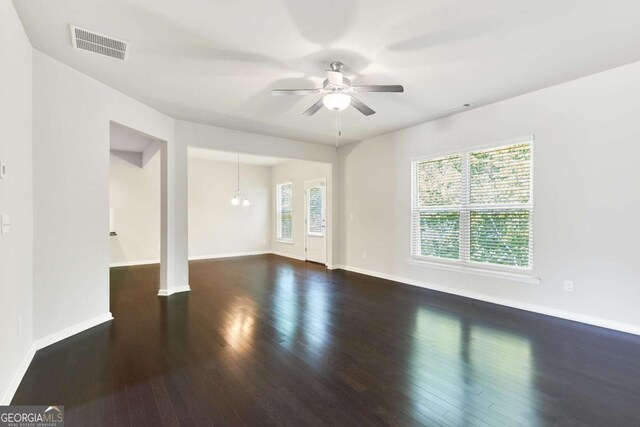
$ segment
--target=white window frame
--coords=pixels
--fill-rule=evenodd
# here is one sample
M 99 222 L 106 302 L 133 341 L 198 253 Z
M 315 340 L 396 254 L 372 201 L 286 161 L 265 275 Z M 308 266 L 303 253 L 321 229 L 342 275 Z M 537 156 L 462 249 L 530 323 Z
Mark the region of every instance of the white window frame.
M 293 182 L 287 181 L 276 184 L 276 237 L 275 241 L 279 243 L 293 244 L 293 237 L 294 233 L 293 224 L 293 194 L 294 196 Z M 291 238 L 281 238 L 282 233 L 281 210 L 281 188 L 286 185 L 291 185 L 292 199 L 292 206 L 291 210 L 292 222 Z
M 534 276 L 533 261 L 535 240 L 533 234 L 534 203 L 533 199 L 534 189 L 534 147 L 535 135 L 530 135 L 525 137 L 473 146 L 466 148 L 439 152 L 410 159 L 411 180 L 410 191 L 410 243 L 408 264 L 412 265 L 437 268 L 445 270 L 472 273 L 484 276 L 500 278 L 535 284 L 540 283 L 540 279 Z M 487 205 L 486 209 L 495 209 L 505 207 L 512 209 L 526 209 L 530 211 L 530 228 L 531 232 L 530 263 L 529 267 L 506 266 L 475 262 L 469 259 L 469 252 L 461 250 L 460 259 L 450 259 L 414 254 L 414 216 L 418 210 L 416 206 L 416 164 L 421 161 L 436 159 L 453 155 L 458 155 L 462 157 L 463 180 L 461 201 L 461 206 L 449 207 L 439 207 L 435 210 L 455 210 L 460 212 L 460 247 L 468 249 L 470 237 L 470 224 L 468 219 L 472 206 L 468 203 L 470 187 L 468 181 L 468 170 L 470 153 L 484 150 L 495 149 L 528 141 L 531 145 L 531 171 L 530 202 L 526 204 L 492 205 Z M 462 243 L 466 241 L 466 246 Z

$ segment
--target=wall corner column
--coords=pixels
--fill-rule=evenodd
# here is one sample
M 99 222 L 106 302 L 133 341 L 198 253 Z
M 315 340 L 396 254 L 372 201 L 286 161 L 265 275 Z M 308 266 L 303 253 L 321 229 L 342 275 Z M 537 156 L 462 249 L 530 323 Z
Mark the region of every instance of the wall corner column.
M 159 296 L 168 296 L 178 292 L 190 291 L 188 280 L 188 244 L 187 167 L 187 146 L 175 140 L 162 143 L 161 156 L 161 262 Z

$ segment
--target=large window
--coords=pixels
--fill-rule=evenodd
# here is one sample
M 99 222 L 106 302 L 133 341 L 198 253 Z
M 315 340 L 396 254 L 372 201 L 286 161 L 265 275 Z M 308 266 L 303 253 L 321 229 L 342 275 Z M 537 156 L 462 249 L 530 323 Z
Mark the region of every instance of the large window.
M 284 183 L 282 184 L 278 184 L 276 189 L 277 195 L 276 215 L 277 227 L 277 241 L 292 242 L 292 226 L 293 188 L 292 183 Z
M 412 256 L 417 259 L 473 266 L 502 267 L 508 269 L 532 269 L 533 244 L 532 235 L 533 204 L 532 195 L 532 142 L 528 140 L 505 146 L 464 152 L 412 162 Z

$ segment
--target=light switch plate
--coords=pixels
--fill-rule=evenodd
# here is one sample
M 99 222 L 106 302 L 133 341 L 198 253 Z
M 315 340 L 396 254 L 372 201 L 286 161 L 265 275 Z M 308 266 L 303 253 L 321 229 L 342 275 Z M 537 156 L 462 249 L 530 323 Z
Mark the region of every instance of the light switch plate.
M 0 179 L 4 179 L 6 176 L 6 164 L 2 163 L 0 163 Z

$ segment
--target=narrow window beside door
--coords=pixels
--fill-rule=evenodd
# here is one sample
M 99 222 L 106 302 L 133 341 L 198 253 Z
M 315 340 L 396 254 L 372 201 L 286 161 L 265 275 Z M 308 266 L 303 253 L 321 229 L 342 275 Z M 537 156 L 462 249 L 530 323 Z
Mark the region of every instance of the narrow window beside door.
M 419 259 L 474 266 L 502 267 L 530 270 L 533 266 L 533 241 L 532 228 L 533 210 L 532 187 L 532 142 L 528 140 L 511 145 L 473 151 L 467 151 L 441 157 L 412 162 L 412 257 Z
M 282 184 L 278 184 L 276 188 L 277 197 L 276 210 L 277 231 L 276 238 L 279 241 L 290 243 L 292 242 L 292 230 L 293 192 L 292 183 L 284 183 Z

